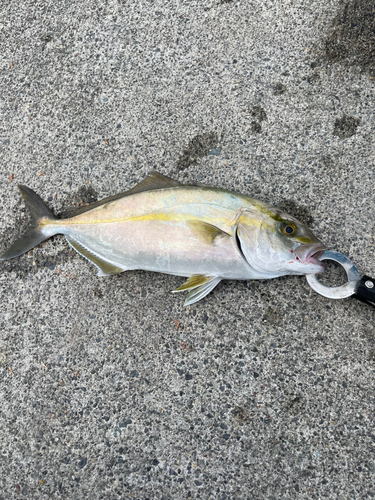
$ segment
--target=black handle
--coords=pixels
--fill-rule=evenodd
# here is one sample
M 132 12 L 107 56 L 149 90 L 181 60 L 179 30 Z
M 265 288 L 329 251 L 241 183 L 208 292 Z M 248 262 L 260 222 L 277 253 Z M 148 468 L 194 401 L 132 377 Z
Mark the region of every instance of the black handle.
M 362 278 L 359 283 L 358 290 L 357 288 L 356 294 L 353 295 L 353 298 L 357 299 L 369 305 L 375 306 L 375 279 L 369 277 L 365 275 Z

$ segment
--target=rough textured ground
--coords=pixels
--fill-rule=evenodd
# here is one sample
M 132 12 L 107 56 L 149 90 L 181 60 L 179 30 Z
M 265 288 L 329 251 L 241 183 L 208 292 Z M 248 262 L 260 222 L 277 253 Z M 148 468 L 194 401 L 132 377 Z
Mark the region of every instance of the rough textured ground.
M 0 319 L 0 441 L 0 499 L 277 499 L 366 499 L 375 497 L 374 446 L 375 310 L 351 300 L 332 302 L 311 292 L 304 278 L 290 277 L 269 281 L 221 283 L 204 301 L 184 309 L 181 297 L 167 293 L 183 282 L 181 278 L 137 271 L 110 278 L 98 278 L 92 266 L 70 249 L 59 235 L 28 254 L 0 265 L 1 302 Z M 3 2 L 0 17 L 1 39 L 0 68 L 1 252 L 27 226 L 27 215 L 16 187 L 19 182 L 36 190 L 58 215 L 85 201 L 92 201 L 134 186 L 152 167 L 185 183 L 203 183 L 236 190 L 284 207 L 307 222 L 329 247 L 352 256 L 360 271 L 375 276 L 374 107 L 374 3 L 332 0 L 218 1 L 158 1 L 151 2 L 87 0 Z

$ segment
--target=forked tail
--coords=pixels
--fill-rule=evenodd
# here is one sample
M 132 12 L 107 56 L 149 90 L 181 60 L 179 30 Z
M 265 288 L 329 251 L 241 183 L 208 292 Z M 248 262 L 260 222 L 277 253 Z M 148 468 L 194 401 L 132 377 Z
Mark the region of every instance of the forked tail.
M 29 210 L 31 219 L 29 229 L 15 242 L 0 256 L 0 260 L 8 260 L 23 254 L 30 250 L 42 242 L 49 238 L 52 234 L 43 231 L 42 226 L 42 219 L 57 220 L 52 212 L 38 195 L 34 191 L 27 187 L 20 184 L 18 187 L 25 201 L 26 205 Z

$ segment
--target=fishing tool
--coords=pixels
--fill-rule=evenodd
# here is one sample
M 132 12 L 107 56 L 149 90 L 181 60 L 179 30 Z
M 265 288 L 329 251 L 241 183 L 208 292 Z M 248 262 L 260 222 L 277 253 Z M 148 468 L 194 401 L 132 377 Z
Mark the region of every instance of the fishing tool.
M 341 253 L 327 250 L 317 259 L 321 261 L 327 260 L 336 262 L 345 269 L 348 281 L 343 285 L 335 287 L 331 287 L 324 285 L 318 281 L 316 274 L 307 274 L 306 277 L 308 283 L 313 290 L 323 296 L 332 299 L 342 299 L 350 297 L 354 298 L 371 306 L 375 306 L 375 279 L 365 275 L 361 279 L 361 277 L 356 267 L 349 257 Z

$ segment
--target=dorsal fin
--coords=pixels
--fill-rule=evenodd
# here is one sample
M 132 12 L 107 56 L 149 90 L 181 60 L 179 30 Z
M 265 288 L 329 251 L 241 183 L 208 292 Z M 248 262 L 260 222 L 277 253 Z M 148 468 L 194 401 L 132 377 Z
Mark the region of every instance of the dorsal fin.
M 160 173 L 155 170 L 149 172 L 146 178 L 134 187 L 126 192 L 120 193 L 83 207 L 81 207 L 74 211 L 71 216 L 76 216 L 98 207 L 102 205 L 122 198 L 133 194 L 157 189 L 161 189 L 180 186 L 181 184 L 171 178 Z
M 149 190 L 160 189 L 179 186 L 182 185 L 177 181 L 176 181 L 171 178 L 160 173 L 155 170 L 151 170 L 148 174 L 146 178 L 125 194 L 140 192 Z

